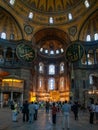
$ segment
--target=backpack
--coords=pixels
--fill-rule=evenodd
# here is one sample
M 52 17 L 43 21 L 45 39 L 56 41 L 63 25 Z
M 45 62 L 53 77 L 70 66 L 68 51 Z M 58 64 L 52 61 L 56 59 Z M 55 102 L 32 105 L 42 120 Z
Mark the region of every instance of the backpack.
M 15 109 L 14 104 L 11 104 L 11 110 L 14 110 Z

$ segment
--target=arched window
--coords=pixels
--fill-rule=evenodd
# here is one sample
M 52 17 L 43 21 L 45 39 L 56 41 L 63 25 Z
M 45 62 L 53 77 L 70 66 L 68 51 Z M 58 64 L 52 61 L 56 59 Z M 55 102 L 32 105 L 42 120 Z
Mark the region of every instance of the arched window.
M 49 65 L 49 73 L 50 75 L 54 75 L 55 73 L 55 65 Z
M 39 72 L 42 73 L 44 72 L 44 65 L 41 61 L 39 64 Z
M 49 19 L 49 23 L 52 24 L 54 23 L 53 17 L 50 17 Z
M 68 15 L 68 19 L 71 20 L 72 20 L 72 14 L 70 12 Z
M 90 6 L 88 0 L 84 0 L 86 1 L 84 3 L 86 8 L 88 8 Z
M 30 12 L 28 18 L 31 19 L 33 18 L 33 12 Z
M 89 77 L 89 84 L 92 85 L 93 83 L 93 77 L 92 73 Z
M 4 39 L 6 39 L 6 33 L 4 32 L 1 33 L 1 38 Z
M 88 35 L 87 34 L 86 41 L 91 41 L 91 37 L 92 36 Z
M 94 40 L 98 40 L 98 33 L 95 33 L 94 36 Z
M 65 85 L 64 81 L 64 77 L 60 77 L 59 87 L 60 85 L 59 89 L 60 91 L 64 91 L 64 83 Z
M 43 77 L 39 77 L 38 80 L 38 89 L 39 91 L 43 90 L 44 86 L 44 81 Z
M 14 40 L 14 34 L 10 34 L 10 39 L 13 40 Z
M 11 0 L 8 2 L 12 5 L 14 5 L 15 1 L 16 0 Z
M 49 78 L 48 83 L 48 89 L 50 90 L 54 90 L 55 88 L 55 79 L 53 78 Z
M 60 65 L 60 73 L 63 73 L 64 71 L 64 65 L 63 61 Z

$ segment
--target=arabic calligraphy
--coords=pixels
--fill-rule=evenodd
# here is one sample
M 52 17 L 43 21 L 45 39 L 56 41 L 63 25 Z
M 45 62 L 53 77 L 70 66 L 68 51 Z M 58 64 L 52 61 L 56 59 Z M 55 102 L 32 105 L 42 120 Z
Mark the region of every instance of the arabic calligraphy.
M 80 60 L 82 58 L 84 51 L 84 50 L 83 46 L 77 43 L 73 44 L 72 44 L 67 48 L 66 53 L 66 59 L 71 62 L 74 62 Z
M 34 57 L 35 59 L 35 52 L 32 48 L 32 47 L 26 44 L 22 44 L 18 45 L 16 49 L 18 57 L 22 59 L 23 60 L 30 62 L 33 61 Z

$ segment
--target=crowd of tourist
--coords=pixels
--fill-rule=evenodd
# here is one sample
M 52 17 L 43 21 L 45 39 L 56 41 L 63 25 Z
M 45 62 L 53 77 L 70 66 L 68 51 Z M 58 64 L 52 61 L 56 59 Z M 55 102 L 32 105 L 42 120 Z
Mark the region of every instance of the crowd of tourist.
M 86 109 L 83 104 L 81 104 L 77 101 L 73 102 L 75 103 L 64 101 L 66 102 L 47 102 L 49 101 L 45 102 L 31 102 L 29 103 L 26 99 L 23 104 L 19 104 L 15 101 L 12 103 L 10 107 L 11 107 L 12 113 L 12 121 L 17 122 L 18 120 L 18 114 L 20 113 L 22 114 L 22 118 L 23 122 L 27 122 L 32 123 L 38 119 L 38 113 L 39 109 L 44 110 L 45 110 L 45 113 L 48 114 L 51 112 L 51 119 L 53 124 L 55 125 L 56 123 L 56 117 L 57 113 L 61 112 L 62 114 L 62 126 L 64 130 L 65 127 L 65 123 L 67 127 L 68 130 L 70 126 L 70 114 L 73 113 L 73 116 L 76 121 L 79 119 L 79 111 L 84 111 L 82 112 L 88 111 L 89 113 L 89 122 L 91 125 L 98 122 L 98 103 L 94 104 L 94 101 L 91 101 L 89 105 L 89 107 L 88 105 Z

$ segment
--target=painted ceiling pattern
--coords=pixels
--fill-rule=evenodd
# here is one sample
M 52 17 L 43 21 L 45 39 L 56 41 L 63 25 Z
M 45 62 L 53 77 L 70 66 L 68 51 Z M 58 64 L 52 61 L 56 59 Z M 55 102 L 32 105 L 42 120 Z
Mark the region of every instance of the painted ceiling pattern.
M 33 12 L 34 17 L 33 18 L 30 22 L 31 22 L 30 25 L 33 21 L 34 24 L 44 25 L 49 26 L 49 18 L 52 17 L 53 17 L 54 21 L 54 24 L 51 24 L 51 26 L 60 25 L 64 25 L 70 23 L 69 19 L 68 18 L 68 13 L 72 13 L 73 17 L 73 21 L 77 20 L 78 18 L 82 17 L 82 15 L 86 14 L 90 9 L 91 8 L 86 8 L 84 4 L 84 0 L 74 0 L 76 1 L 72 0 L 19 0 L 15 1 L 14 7 L 13 5 L 12 7 L 9 3 L 9 0 L 6 0 L 5 3 L 8 3 L 8 4 L 13 10 L 18 15 L 25 20 L 27 19 L 29 12 Z M 93 6 L 96 1 L 97 0 L 89 0 L 90 6 L 91 7 Z
M 82 2 L 82 0 L 74 0 L 76 1 L 72 0 L 24 0 L 26 1 L 21 0 L 21 2 L 29 8 L 35 11 L 43 13 L 56 13 L 65 12 L 65 11 L 70 9 L 76 6 Z

